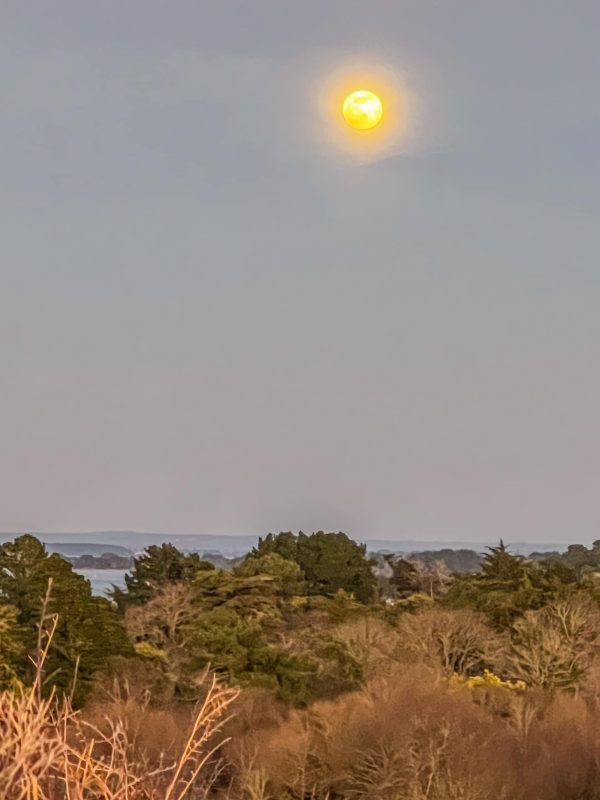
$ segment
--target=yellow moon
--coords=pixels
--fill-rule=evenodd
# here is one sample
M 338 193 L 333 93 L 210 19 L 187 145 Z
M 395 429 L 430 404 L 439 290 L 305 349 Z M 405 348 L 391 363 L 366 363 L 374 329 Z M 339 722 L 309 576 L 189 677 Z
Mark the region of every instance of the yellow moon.
M 364 130 L 368 130 L 373 128 L 381 122 L 383 115 L 383 106 L 379 97 L 371 91 L 365 90 L 357 90 L 347 96 L 342 105 L 342 114 L 347 124 L 355 129 Z

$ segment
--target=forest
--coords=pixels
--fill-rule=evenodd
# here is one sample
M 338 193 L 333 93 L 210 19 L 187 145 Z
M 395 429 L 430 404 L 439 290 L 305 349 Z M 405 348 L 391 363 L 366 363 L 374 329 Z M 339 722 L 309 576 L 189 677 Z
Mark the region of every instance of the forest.
M 123 589 L 115 587 L 108 598 L 94 596 L 87 580 L 73 570 L 73 565 L 28 534 L 0 546 L 0 798 L 16 800 L 465 800 L 598 800 L 600 789 L 600 544 L 571 546 L 566 552 L 527 558 L 499 543 L 480 556 L 473 571 L 453 571 L 431 553 L 421 560 L 389 554 L 373 558 L 346 534 L 321 532 L 268 534 L 234 569 L 219 569 L 195 553 L 183 553 L 170 544 L 150 546 L 134 560 Z

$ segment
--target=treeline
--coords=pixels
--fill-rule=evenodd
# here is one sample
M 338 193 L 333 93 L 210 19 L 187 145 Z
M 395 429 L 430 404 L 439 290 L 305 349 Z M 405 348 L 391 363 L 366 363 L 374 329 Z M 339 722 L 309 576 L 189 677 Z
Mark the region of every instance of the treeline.
M 78 782 L 77 758 L 89 760 L 86 774 L 101 774 L 107 750 L 119 765 L 110 784 L 71 797 L 101 800 L 200 797 L 258 800 L 484 800 L 502 797 L 543 800 L 596 800 L 600 795 L 600 765 L 592 745 L 600 730 L 600 545 L 572 547 L 565 554 L 526 558 L 512 553 L 501 543 L 482 555 L 475 571 L 450 570 L 440 559 L 414 560 L 388 554 L 376 560 L 343 533 L 267 535 L 234 569 L 221 569 L 196 554 L 183 554 L 170 544 L 150 547 L 133 562 L 122 589 L 114 588 L 110 598 L 94 597 L 87 581 L 30 535 L 0 546 L 0 678 L 6 718 L 14 721 L 46 702 L 50 733 L 61 718 L 60 748 L 64 777 L 59 779 L 55 762 L 49 761 L 34 796 L 56 800 L 59 780 Z M 17 745 L 7 754 L 0 744 L 0 792 L 12 796 L 2 778 L 42 769 L 39 758 L 15 771 L 15 762 L 24 755 Z M 75 758 L 70 731 L 89 744 Z M 221 734 L 219 718 L 234 712 Z M 76 718 L 64 710 L 72 705 L 82 710 Z M 188 740 L 198 743 L 193 753 L 186 749 Z
M 122 569 L 126 570 L 130 569 L 133 563 L 133 558 L 129 556 L 123 556 L 108 552 L 98 556 L 87 554 L 79 556 L 63 556 L 75 569 L 109 569 L 118 570 Z

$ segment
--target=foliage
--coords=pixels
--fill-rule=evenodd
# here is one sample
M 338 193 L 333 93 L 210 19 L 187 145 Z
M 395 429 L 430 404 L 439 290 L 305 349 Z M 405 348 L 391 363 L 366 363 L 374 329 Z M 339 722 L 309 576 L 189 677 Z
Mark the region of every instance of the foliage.
M 525 682 L 521 680 L 514 681 L 508 680 L 504 680 L 490 670 L 485 669 L 481 675 L 476 675 L 469 677 L 455 673 L 451 677 L 451 684 L 465 687 L 471 689 L 482 687 L 490 687 L 496 689 L 504 689 L 508 691 L 522 692 L 526 690 L 527 686 Z
M 403 557 L 388 556 L 385 560 L 390 569 L 391 573 L 389 579 L 390 586 L 393 588 L 397 597 L 406 597 L 419 592 L 421 588 L 419 578 L 419 572 L 417 564 Z
M 192 627 L 190 647 L 191 658 L 190 663 L 191 670 L 201 670 L 209 666 L 233 681 L 243 684 L 271 689 L 282 699 L 299 704 L 308 702 L 311 698 L 310 684 L 315 668 L 310 660 L 294 655 L 267 643 L 257 622 L 245 619 L 234 611 L 223 607 L 215 609 L 200 616 Z
M 307 594 L 314 595 L 334 596 L 338 590 L 342 589 L 351 594 L 360 602 L 367 604 L 375 598 L 376 581 L 372 570 L 373 562 L 367 558 L 365 545 L 359 545 L 342 533 L 328 533 L 320 531 L 309 535 L 300 532 L 297 536 L 290 532 L 269 535 L 264 539 L 259 539 L 258 545 L 252 552 L 252 556 L 259 557 L 276 553 L 284 559 L 295 562 L 299 566 L 305 581 Z
M 575 586 L 576 576 L 572 571 L 553 561 L 532 563 L 526 560 L 523 556 L 511 554 L 501 540 L 497 547 L 490 548 L 488 553 L 483 557 L 481 572 L 458 577 L 450 588 L 444 601 L 447 606 L 456 608 L 469 607 L 486 614 L 498 628 L 510 628 L 516 618 L 528 610 L 541 608 L 552 600 L 569 593 Z
M 392 599 L 405 600 L 416 595 L 423 594 L 429 596 L 432 600 L 446 593 L 448 586 L 453 582 L 450 573 L 443 560 L 428 560 L 424 562 L 391 555 L 385 557 L 385 564 L 389 573 L 388 582 L 393 591 L 391 595 Z
M 261 556 L 255 555 L 250 555 L 238 566 L 234 570 L 234 574 L 239 577 L 254 577 L 258 575 L 269 575 L 279 579 L 281 595 L 286 596 L 303 595 L 305 586 L 302 570 L 297 562 L 284 558 L 275 551 Z
M 459 549 L 455 550 L 446 548 L 439 550 L 413 552 L 410 557 L 412 561 L 418 562 L 424 565 L 431 565 L 441 561 L 450 573 L 460 573 L 477 572 L 481 568 L 482 558 L 476 551 L 468 549 Z
M 247 576 L 222 570 L 216 570 L 211 572 L 202 572 L 197 574 L 193 584 L 195 600 L 199 608 L 206 611 L 223 606 L 235 611 L 245 617 L 259 618 L 265 625 L 270 623 L 277 625 L 281 617 L 278 602 L 281 590 L 281 579 L 269 574 L 258 574 Z
M 134 559 L 134 564 L 130 573 L 125 576 L 126 591 L 114 586 L 112 594 L 113 598 L 120 608 L 124 609 L 128 606 L 146 602 L 156 595 L 160 588 L 170 583 L 191 581 L 199 571 L 215 570 L 214 566 L 211 562 L 201 559 L 197 553 L 185 554 L 169 543 L 159 545 L 152 545 L 147 548 L 142 555 Z
M 4 604 L 0 606 L 0 691 L 9 688 L 19 686 L 19 669 L 23 661 L 24 650 L 23 645 L 23 632 L 18 625 L 18 611 L 14 606 Z
M 60 800 L 67 779 L 72 800 L 143 800 L 176 796 L 198 764 L 204 764 L 188 797 L 216 800 L 483 800 L 493 797 L 521 800 L 599 800 L 600 767 L 593 743 L 600 735 L 600 595 L 593 571 L 596 546 L 546 558 L 527 559 L 510 553 L 502 542 L 484 556 L 478 572 L 451 576 L 431 558 L 426 564 L 389 556 L 385 564 L 389 590 L 385 599 L 361 593 L 360 586 L 374 588 L 374 577 L 364 551 L 341 534 L 270 536 L 232 570 L 207 568 L 201 560 L 170 549 L 150 548 L 136 563 L 118 609 L 91 594 L 89 584 L 58 556 L 49 556 L 35 537 L 22 537 L 0 549 L 0 794 L 33 800 Z M 206 700 L 210 674 L 230 699 L 241 688 L 237 709 L 243 718 L 228 723 L 227 764 L 212 761 L 210 741 L 193 729 L 191 705 Z M 87 701 L 80 716 L 56 700 L 74 687 L 76 702 Z M 201 750 L 187 751 L 185 731 L 190 724 Z
M 227 572 L 215 571 L 199 574 L 194 584 L 170 584 L 144 605 L 130 607 L 125 614 L 126 627 L 135 644 L 137 654 L 160 664 L 175 696 L 194 697 L 198 678 L 209 665 L 232 683 L 268 688 L 289 703 L 302 705 L 323 694 L 331 695 L 356 685 L 356 667 L 343 648 L 330 637 L 324 628 L 323 618 L 328 619 L 330 627 L 338 620 L 341 599 L 321 599 L 326 605 L 325 610 L 298 606 L 281 607 L 284 597 L 277 594 L 279 581 L 268 575 L 257 575 L 247 578 Z M 318 617 L 319 626 L 307 625 L 308 619 L 315 623 Z
M 14 608 L 12 628 L 13 655 L 19 654 L 18 662 L 12 662 L 19 678 L 27 682 L 32 680 L 35 656 L 44 641 L 39 632 L 49 619 L 56 618 L 56 628 L 45 666 L 46 683 L 48 690 L 52 684 L 62 690 L 74 693 L 75 701 L 80 702 L 84 697 L 95 672 L 104 668 L 111 657 L 129 652 L 130 648 L 122 622 L 108 600 L 92 596 L 89 581 L 74 572 L 70 564 L 58 555 L 48 555 L 43 545 L 34 536 L 26 535 L 0 546 L 0 601 Z M 18 639 L 20 647 L 15 646 Z
M 600 571 L 600 540 L 594 542 L 590 549 L 580 544 L 575 544 L 569 545 L 565 553 L 555 555 L 553 560 L 557 561 L 566 568 L 572 570 L 580 579 L 587 572 L 596 572 Z

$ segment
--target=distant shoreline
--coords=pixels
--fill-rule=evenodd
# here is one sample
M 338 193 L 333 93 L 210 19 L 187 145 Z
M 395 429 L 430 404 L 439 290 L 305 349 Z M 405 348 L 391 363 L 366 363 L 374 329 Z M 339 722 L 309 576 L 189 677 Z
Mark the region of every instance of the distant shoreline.
M 141 552 L 148 546 L 171 542 L 180 549 L 208 553 L 213 552 L 229 557 L 238 557 L 246 554 L 258 543 L 259 535 L 242 534 L 223 535 L 213 534 L 188 534 L 150 533 L 129 531 L 48 532 L 28 531 L 45 543 L 49 550 L 53 550 L 53 545 L 87 545 L 95 547 L 91 553 L 69 552 L 68 556 L 101 555 L 107 551 L 107 546 L 122 548 L 121 555 L 134 555 Z M 426 539 L 400 539 L 374 538 L 369 540 L 349 534 L 353 539 L 364 544 L 370 552 L 410 553 L 416 551 L 450 549 L 467 549 L 482 552 L 499 542 L 495 539 L 482 539 L 477 541 Z M 567 549 L 570 542 L 534 542 L 526 540 L 512 541 L 505 537 L 505 543 L 512 552 L 523 554 L 534 552 L 563 551 Z M 19 532 L 0 532 L 0 544 L 23 534 Z M 592 544 L 592 537 L 578 539 L 586 545 Z

